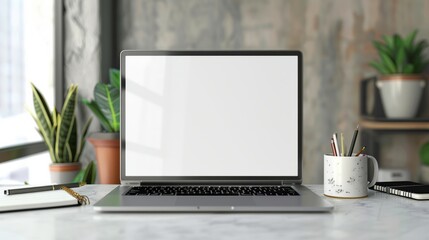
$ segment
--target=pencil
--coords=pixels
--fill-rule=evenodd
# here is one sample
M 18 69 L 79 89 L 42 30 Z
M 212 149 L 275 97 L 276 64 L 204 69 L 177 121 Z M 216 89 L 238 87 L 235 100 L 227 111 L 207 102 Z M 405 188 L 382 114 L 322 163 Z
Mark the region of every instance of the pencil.
M 365 146 L 363 147 L 362 148 L 355 156 L 359 156 L 365 149 Z
M 339 146 L 338 145 L 337 134 L 335 133 L 334 132 L 333 137 L 334 145 L 336 153 L 336 156 L 340 156 Z
M 344 140 L 344 138 L 343 133 L 340 134 L 341 148 L 341 156 L 345 156 Z
M 331 148 L 333 155 L 333 156 L 337 156 L 334 145 L 334 141 L 332 137 L 331 139 L 331 143 L 330 141 Z
M 352 156 L 355 144 L 359 130 L 357 129 L 359 129 L 359 125 L 358 125 L 355 130 L 351 141 L 349 150 L 348 155 L 348 156 Z

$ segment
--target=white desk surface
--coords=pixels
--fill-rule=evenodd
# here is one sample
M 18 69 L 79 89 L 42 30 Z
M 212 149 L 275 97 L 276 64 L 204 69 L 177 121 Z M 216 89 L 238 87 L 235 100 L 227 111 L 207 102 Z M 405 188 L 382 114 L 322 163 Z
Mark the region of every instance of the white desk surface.
M 186 213 L 149 213 L 98 213 L 93 211 L 92 206 L 73 207 L 6 213 L 0 214 L 0 239 L 41 239 L 45 240 L 54 239 L 179 239 L 277 239 L 293 238 L 298 239 L 428 239 L 429 217 L 429 201 L 418 201 L 376 192 L 370 191 L 369 197 L 363 199 L 343 200 L 326 198 L 336 206 L 332 213 L 281 213 L 273 214 L 229 213 L 198 213 L 194 214 Z M 92 204 L 113 189 L 115 185 L 90 185 L 79 188 L 78 192 L 88 195 Z M 323 185 L 313 185 L 308 187 L 318 194 L 322 196 Z

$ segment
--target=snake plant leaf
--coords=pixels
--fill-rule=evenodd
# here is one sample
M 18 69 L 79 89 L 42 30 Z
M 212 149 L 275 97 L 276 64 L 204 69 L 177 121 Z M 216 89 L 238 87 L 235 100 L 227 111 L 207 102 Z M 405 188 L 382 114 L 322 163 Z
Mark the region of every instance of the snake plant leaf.
M 95 101 L 103 114 L 109 122 L 114 132 L 118 132 L 120 127 L 120 90 L 110 85 L 103 84 L 98 82 L 94 90 Z
M 104 115 L 97 104 L 94 100 L 90 101 L 83 99 L 82 101 L 85 105 L 89 107 L 93 113 L 99 120 L 102 126 L 106 131 L 110 132 L 114 132 L 114 131 L 108 120 Z
M 116 69 L 110 69 L 109 72 L 110 84 L 114 87 L 120 89 L 120 71 Z
M 31 115 L 35 121 L 38 128 L 37 130 L 42 137 L 44 141 L 48 148 L 49 153 L 52 161 L 55 162 L 56 162 L 56 157 L 54 153 L 54 148 L 50 141 L 49 135 L 50 134 L 43 131 L 43 128 L 39 120 L 36 115 L 31 112 L 30 113 Z
M 74 117 L 77 98 L 77 85 L 71 85 L 68 91 L 63 108 L 61 114 L 61 118 L 59 122 L 58 127 L 56 138 L 55 151 L 58 157 L 60 162 L 64 162 L 65 151 L 67 151 L 66 146 L 68 142 L 71 135 L 72 128 L 71 128 Z
M 89 127 L 92 121 L 92 118 L 90 118 L 86 123 L 83 128 L 81 134 L 81 138 L 78 147 L 76 151 L 76 153 L 75 157 L 73 161 L 76 162 L 78 162 L 82 153 L 82 151 L 84 147 L 86 142 L 85 139 L 88 132 Z
M 49 134 L 52 128 L 52 119 L 50 113 L 49 107 L 46 102 L 43 96 L 40 92 L 35 86 L 34 84 L 31 84 L 33 94 L 33 98 L 35 113 L 41 124 L 42 129 L 40 130 L 48 134 Z
M 88 184 L 94 184 L 96 179 L 96 169 L 95 165 L 93 161 L 91 161 L 87 166 L 86 168 L 81 170 L 76 176 L 73 181 L 73 182 L 77 183 L 84 182 Z
M 69 159 L 70 159 L 70 162 L 74 161 L 74 159 L 76 152 L 78 145 L 78 140 L 77 127 L 77 123 L 76 116 L 74 116 L 73 119 L 71 127 L 71 130 L 69 139 L 67 143 L 69 148 L 70 148 L 71 155 Z

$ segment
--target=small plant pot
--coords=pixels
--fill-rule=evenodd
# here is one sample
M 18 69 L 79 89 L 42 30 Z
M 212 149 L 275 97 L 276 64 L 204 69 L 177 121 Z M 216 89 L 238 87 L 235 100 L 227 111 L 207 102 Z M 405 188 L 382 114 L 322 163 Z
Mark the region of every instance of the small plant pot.
M 94 147 L 96 155 L 99 180 L 101 184 L 120 184 L 120 154 L 119 133 L 97 133 L 92 135 L 88 140 Z
M 72 182 L 81 168 L 81 164 L 80 162 L 77 162 L 73 163 L 53 163 L 49 165 L 51 176 L 51 182 L 54 183 L 59 184 L 68 183 Z
M 389 118 L 403 119 L 416 117 L 423 91 L 426 83 L 420 75 L 387 75 L 380 78 L 377 82 L 377 87 L 379 88 L 381 95 L 383 107 L 386 115 Z

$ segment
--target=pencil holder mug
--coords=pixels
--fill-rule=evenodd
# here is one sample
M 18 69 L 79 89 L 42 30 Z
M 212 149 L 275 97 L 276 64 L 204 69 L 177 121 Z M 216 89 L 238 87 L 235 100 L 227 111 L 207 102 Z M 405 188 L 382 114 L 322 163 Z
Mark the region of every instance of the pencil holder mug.
M 330 154 L 324 154 L 324 194 L 325 196 L 341 198 L 362 198 L 368 196 L 368 188 L 373 186 L 377 180 L 378 176 L 378 164 L 376 159 L 372 156 L 361 154 L 358 156 L 353 155 L 351 156 L 334 156 Z M 373 170 L 372 179 L 368 181 L 368 164 L 369 160 L 373 165 Z

